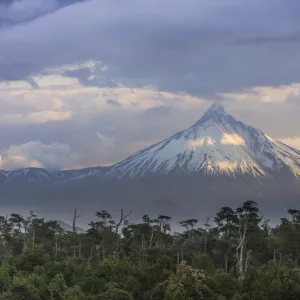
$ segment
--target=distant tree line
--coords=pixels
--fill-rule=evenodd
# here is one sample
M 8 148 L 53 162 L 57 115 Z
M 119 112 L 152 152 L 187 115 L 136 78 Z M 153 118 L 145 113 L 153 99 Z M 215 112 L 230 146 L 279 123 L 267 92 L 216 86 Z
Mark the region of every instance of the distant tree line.
M 236 300 L 261 300 L 270 299 L 287 300 L 300 299 L 300 210 L 288 209 L 289 218 L 282 218 L 277 226 L 271 227 L 261 214 L 258 205 L 253 201 L 247 201 L 236 209 L 229 207 L 222 207 L 213 220 L 208 218 L 203 220 L 189 219 L 181 221 L 182 231 L 176 233 L 171 229 L 172 217 L 167 215 L 159 215 L 154 218 L 144 214 L 140 223 L 132 223 L 127 220 L 131 212 L 120 211 L 120 216 L 116 221 L 106 209 L 96 213 L 97 221 L 90 223 L 86 233 L 76 233 L 76 222 L 80 216 L 77 210 L 74 211 L 72 232 L 64 231 L 56 221 L 50 221 L 40 218 L 31 211 L 26 217 L 16 214 L 0 217 L 0 300 L 159 300 L 191 300 L 195 299 Z

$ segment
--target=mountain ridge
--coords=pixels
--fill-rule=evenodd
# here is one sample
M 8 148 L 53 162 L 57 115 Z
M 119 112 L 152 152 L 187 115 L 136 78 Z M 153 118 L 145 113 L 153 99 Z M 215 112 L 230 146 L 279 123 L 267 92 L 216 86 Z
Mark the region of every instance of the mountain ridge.
M 157 143 L 139 151 L 120 162 L 108 167 L 97 167 L 63 171 L 52 173 L 44 169 L 29 168 L 12 171 L 0 171 L 0 203 L 2 208 L 11 211 L 17 207 L 22 210 L 32 209 L 49 218 L 64 219 L 77 207 L 89 218 L 97 211 L 104 209 L 117 214 L 123 209 L 132 210 L 137 217 L 146 213 L 150 215 L 165 214 L 172 214 L 175 219 L 214 215 L 219 207 L 239 204 L 250 199 L 258 202 L 261 208 L 270 218 L 277 217 L 276 213 L 288 207 L 297 207 L 300 199 L 300 151 L 284 144 L 266 135 L 262 131 L 238 121 L 220 106 L 215 104 L 197 121 L 191 126 Z
M 91 167 L 75 170 L 67 170 L 56 172 L 51 172 L 42 168 L 27 168 L 11 171 L 0 170 L 0 185 L 24 180 L 31 184 L 42 183 L 62 184 L 71 181 L 76 181 L 94 177 L 107 180 L 127 178 L 132 179 L 151 174 L 188 173 L 202 172 L 205 176 L 217 176 L 222 175 L 231 176 L 248 175 L 256 177 L 272 177 L 272 173 L 284 170 L 291 172 L 296 178 L 300 178 L 300 151 L 266 135 L 260 130 L 236 120 L 233 116 L 227 113 L 222 105 L 214 103 L 201 118 L 188 128 L 177 133 L 157 143 L 139 151 L 125 159 L 108 167 Z
M 150 170 L 153 173 L 157 172 L 168 173 L 178 170 L 186 172 L 198 172 L 202 170 L 206 175 L 214 175 L 223 174 L 235 176 L 237 174 L 250 174 L 254 176 L 270 176 L 274 170 L 280 170 L 286 167 L 298 178 L 300 175 L 300 151 L 284 144 L 266 135 L 261 131 L 234 119 L 231 115 L 227 113 L 221 105 L 215 104 L 204 114 L 205 115 L 190 127 L 158 143 L 140 151 L 121 162 L 112 166 L 109 172 L 114 176 L 117 171 L 122 176 L 127 173 L 131 177 L 141 176 Z M 138 175 L 137 172 L 142 169 Z

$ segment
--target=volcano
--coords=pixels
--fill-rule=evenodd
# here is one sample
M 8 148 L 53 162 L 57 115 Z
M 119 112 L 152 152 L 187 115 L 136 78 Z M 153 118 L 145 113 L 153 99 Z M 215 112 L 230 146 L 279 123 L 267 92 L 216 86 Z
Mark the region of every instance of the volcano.
M 226 112 L 222 106 L 218 104 L 214 104 L 205 114 L 202 118 L 189 128 L 170 137 L 159 143 L 141 151 L 125 160 L 113 166 L 109 173 L 112 177 L 119 178 L 125 177 L 136 178 L 145 176 L 148 174 L 160 174 L 167 175 L 174 172 L 181 173 L 202 173 L 207 176 L 216 176 L 225 175 L 234 177 L 240 176 L 268 177 L 279 171 L 286 170 L 296 177 L 300 177 L 300 151 L 292 148 L 266 135 L 261 131 L 234 119 L 231 115 Z
M 52 173 L 42 169 L 26 169 L 0 172 L 0 199 L 3 206 L 8 199 L 12 203 L 44 208 L 50 202 L 53 210 L 64 210 L 82 206 L 88 209 L 107 209 L 116 210 L 126 207 L 140 212 L 155 213 L 159 212 L 178 215 L 208 213 L 221 206 L 237 205 L 248 199 L 256 201 L 268 211 L 297 207 L 300 196 L 300 151 L 266 135 L 262 131 L 237 120 L 219 104 L 215 103 L 200 119 L 187 129 L 177 133 L 158 143 L 136 153 L 124 160 L 109 167 L 98 167 Z

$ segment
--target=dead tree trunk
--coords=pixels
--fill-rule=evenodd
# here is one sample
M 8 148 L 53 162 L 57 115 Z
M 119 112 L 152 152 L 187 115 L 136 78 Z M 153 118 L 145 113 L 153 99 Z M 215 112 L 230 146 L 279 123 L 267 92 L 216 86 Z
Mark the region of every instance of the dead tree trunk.
M 57 258 L 58 250 L 58 233 L 56 233 L 54 234 L 55 244 L 55 260 Z
M 23 251 L 26 251 L 27 249 L 27 224 L 25 224 L 24 227 L 23 243 Z
M 74 251 L 73 255 L 75 259 L 76 255 L 76 249 L 77 245 L 76 232 L 76 220 L 82 216 L 80 215 L 78 215 L 77 210 L 75 207 L 73 218 L 72 227 L 72 229 L 74 237 Z
M 246 253 L 246 234 L 247 228 L 246 224 L 241 223 L 239 227 L 239 244 L 237 248 L 236 249 L 237 259 L 237 263 L 238 279 L 241 284 L 244 281 L 246 272 L 249 264 L 251 250 Z
M 205 256 L 207 252 L 207 234 L 209 233 L 209 229 L 211 226 L 209 223 L 210 218 L 208 217 L 207 216 L 206 221 L 204 225 L 205 226 L 204 237 L 204 252 Z
M 77 215 L 77 209 L 75 209 L 74 212 L 72 226 L 72 230 L 75 235 L 76 232 L 76 220 L 82 216 Z
M 78 254 L 80 258 L 82 255 L 82 244 L 81 237 L 79 237 L 79 247 L 78 245 L 79 250 L 78 248 Z
M 131 216 L 132 211 L 130 209 L 130 212 L 124 215 L 124 213 L 123 209 L 121 209 L 121 213 L 119 221 L 116 225 L 115 232 L 117 234 L 119 234 L 119 230 L 120 226 L 124 223 L 124 220 L 125 222 L 130 214 Z
M 225 260 L 225 272 L 227 275 L 228 271 L 228 263 L 229 257 L 229 253 L 228 250 L 224 256 Z
M 36 246 L 35 245 L 35 239 L 36 233 L 35 226 L 33 226 L 32 229 L 32 247 Z

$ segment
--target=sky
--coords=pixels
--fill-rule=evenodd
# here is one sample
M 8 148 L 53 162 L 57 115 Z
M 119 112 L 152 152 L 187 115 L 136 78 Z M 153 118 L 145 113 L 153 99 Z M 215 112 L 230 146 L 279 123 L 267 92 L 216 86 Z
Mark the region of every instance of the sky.
M 217 101 L 223 104 L 226 110 L 237 118 L 300 150 L 300 55 L 300 2 L 296 0 L 201 0 L 153 0 L 149 1 L 131 0 L 90 0 L 84 1 L 52 0 L 2 0 L 0 4 L 0 168 L 9 170 L 32 166 L 55 170 L 114 164 L 141 149 L 191 125 L 198 120 L 213 102 Z

